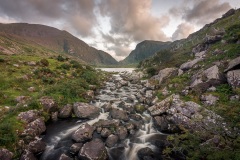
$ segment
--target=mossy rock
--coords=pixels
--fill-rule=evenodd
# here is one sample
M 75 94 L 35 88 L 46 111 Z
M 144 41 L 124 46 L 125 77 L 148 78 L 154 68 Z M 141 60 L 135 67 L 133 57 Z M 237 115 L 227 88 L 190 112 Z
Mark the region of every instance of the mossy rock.
M 136 112 L 141 114 L 146 110 L 144 106 L 140 105 L 136 105 L 134 108 Z

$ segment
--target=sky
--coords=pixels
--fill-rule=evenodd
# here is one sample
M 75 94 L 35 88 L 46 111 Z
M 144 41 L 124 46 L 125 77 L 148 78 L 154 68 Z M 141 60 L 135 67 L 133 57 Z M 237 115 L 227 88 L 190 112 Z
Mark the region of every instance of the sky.
M 55 27 L 61 30 L 65 30 L 94 47 L 105 51 L 111 55 L 117 60 L 122 60 L 135 48 L 137 43 L 145 40 L 168 41 L 172 41 L 185 38 L 190 34 L 198 30 L 206 24 L 211 22 L 232 8 L 239 8 L 240 6 L 239 0 L 155 0 L 0 0 L 0 23 L 16 23 L 21 22 L 48 25 L 49 26 Z

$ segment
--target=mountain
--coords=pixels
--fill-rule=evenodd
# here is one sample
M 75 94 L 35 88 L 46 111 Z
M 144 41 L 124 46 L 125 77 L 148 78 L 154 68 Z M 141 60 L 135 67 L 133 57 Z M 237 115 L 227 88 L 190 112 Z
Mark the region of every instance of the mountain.
M 20 43 L 24 45 L 31 45 L 32 47 L 39 48 L 39 47 L 44 48 L 50 50 L 54 52 L 65 54 L 72 56 L 87 63 L 96 65 L 101 64 L 108 65 L 117 64 L 117 61 L 107 53 L 103 51 L 95 49 L 96 48 L 91 47 L 83 41 L 75 37 L 66 31 L 62 31 L 52 27 L 37 24 L 17 23 L 11 24 L 0 24 L 0 36 L 6 37 L 9 40 Z M 9 50 L 7 47 L 5 50 Z
M 146 40 L 142 42 L 138 44 L 137 44 L 136 48 L 129 54 L 130 55 L 123 60 L 119 63 L 126 64 L 137 63 L 145 59 L 150 57 L 155 53 L 158 51 L 165 50 L 163 49 L 168 49 L 171 42 L 166 42 L 154 41 Z

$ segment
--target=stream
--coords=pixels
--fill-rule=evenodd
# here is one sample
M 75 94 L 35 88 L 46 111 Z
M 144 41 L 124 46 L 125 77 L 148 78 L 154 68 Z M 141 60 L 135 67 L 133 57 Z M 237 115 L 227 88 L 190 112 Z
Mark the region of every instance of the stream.
M 120 121 L 123 126 L 131 122 L 136 125 L 135 129 L 128 130 L 128 135 L 126 139 L 120 140 L 114 146 L 110 148 L 106 147 L 107 149 L 109 160 L 138 160 L 144 158 L 139 158 L 139 150 L 143 148 L 151 148 L 151 154 L 147 154 L 149 160 L 152 159 L 161 159 L 161 148 L 157 144 L 160 140 L 164 140 L 167 136 L 157 131 L 153 126 L 153 122 L 151 117 L 147 110 L 140 114 L 135 112 L 131 109 L 136 105 L 142 105 L 146 108 L 150 106 L 150 104 L 147 104 L 141 100 L 147 97 L 152 98 L 151 96 L 152 90 L 147 85 L 148 82 L 141 83 L 137 83 L 131 79 L 131 70 L 128 72 L 120 72 L 114 75 L 109 81 L 105 83 L 105 86 L 96 93 L 95 98 L 90 104 L 103 109 L 100 114 L 96 119 L 90 120 L 79 120 L 78 118 L 64 119 L 60 119 L 56 122 L 52 122 L 48 124 L 46 133 L 43 139 L 47 145 L 46 149 L 39 158 L 41 160 L 58 160 L 60 156 L 64 153 L 69 156 L 73 158 L 71 154 L 69 153 L 69 149 L 74 142 L 71 137 L 74 132 L 84 123 L 89 123 L 87 124 L 92 125 L 97 122 L 101 119 L 106 120 L 111 120 L 112 119 L 109 112 L 105 110 L 101 107 L 107 104 L 111 104 L 111 108 L 117 108 L 121 110 L 127 110 L 129 114 L 130 120 L 127 122 L 120 120 Z M 106 138 L 101 138 L 101 135 L 94 130 L 93 138 L 100 138 L 104 143 L 106 140 Z M 140 120 L 135 120 L 131 118 L 130 114 L 141 118 L 137 118 Z M 124 107 L 120 107 L 124 102 Z

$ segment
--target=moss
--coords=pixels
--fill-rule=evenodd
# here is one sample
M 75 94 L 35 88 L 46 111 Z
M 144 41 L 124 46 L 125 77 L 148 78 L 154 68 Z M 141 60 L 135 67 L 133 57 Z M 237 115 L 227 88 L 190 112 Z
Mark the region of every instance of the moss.
M 141 105 L 137 105 L 134 107 L 136 112 L 141 114 L 146 110 L 144 106 Z

